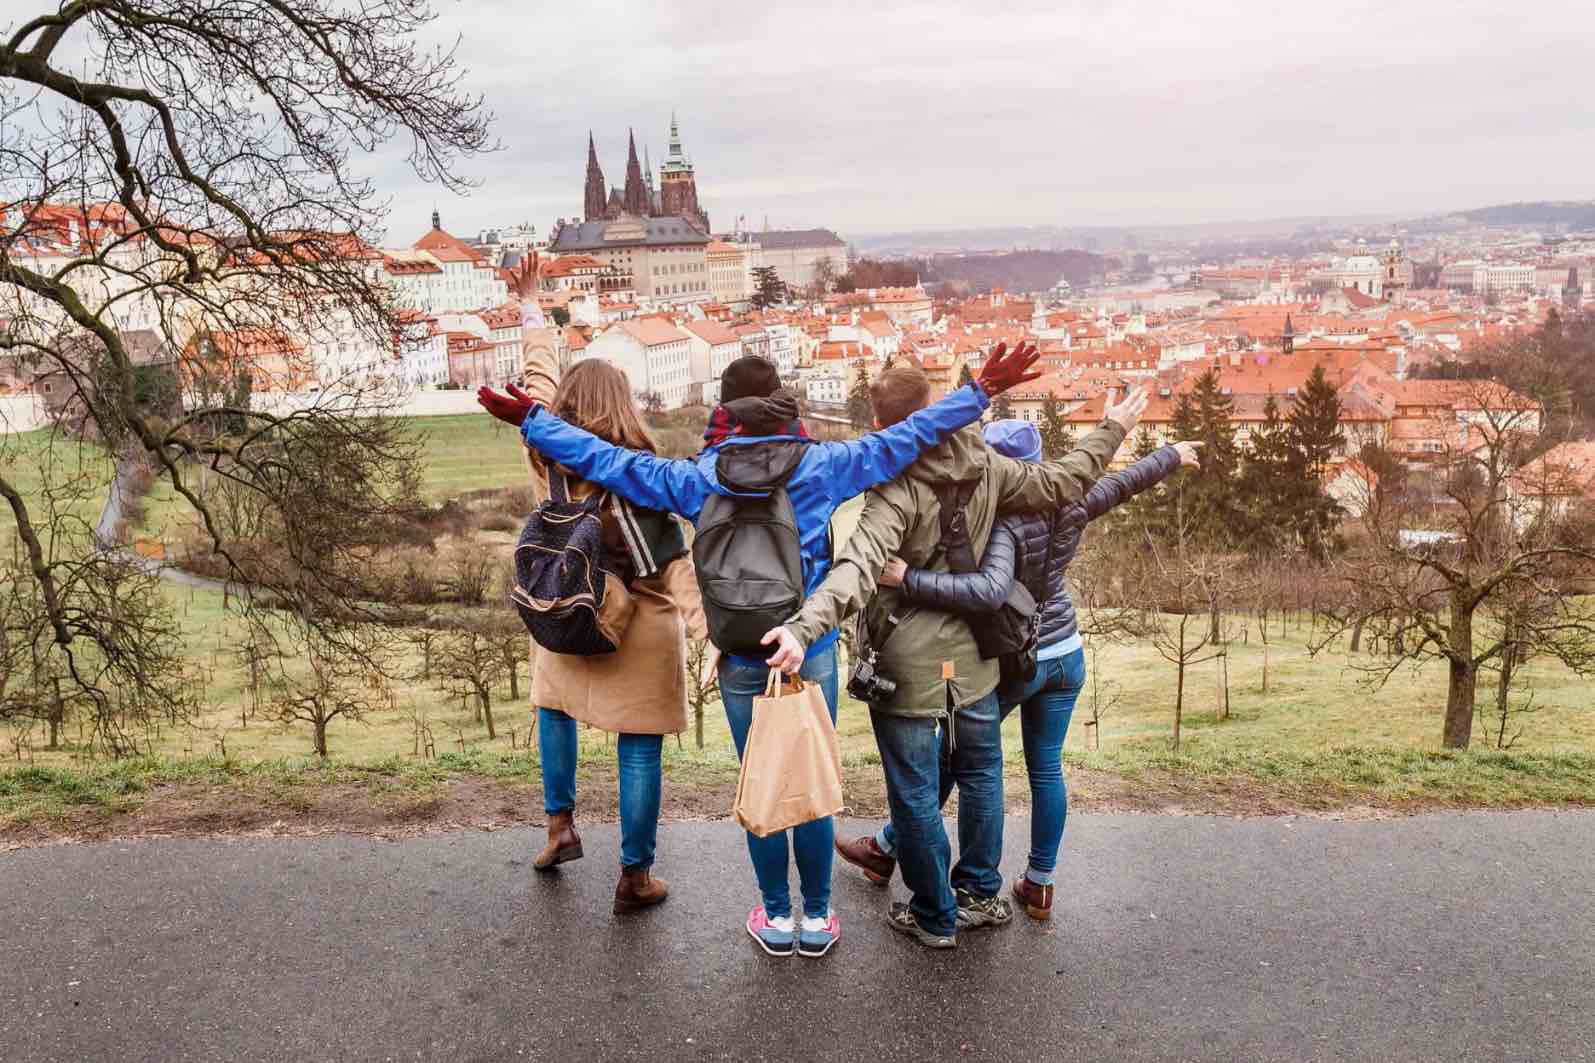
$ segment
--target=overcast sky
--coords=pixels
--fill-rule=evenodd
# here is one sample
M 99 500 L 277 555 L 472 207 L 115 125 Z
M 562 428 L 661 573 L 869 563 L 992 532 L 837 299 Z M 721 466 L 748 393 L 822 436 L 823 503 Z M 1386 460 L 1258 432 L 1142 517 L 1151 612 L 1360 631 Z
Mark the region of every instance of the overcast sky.
M 1342 0 L 1311 4 L 1286 0 L 1054 0 L 1050 2 L 849 0 L 845 2 L 438 0 L 443 34 L 458 35 L 469 87 L 486 95 L 504 150 L 466 165 L 484 183 L 468 200 L 439 195 L 384 164 L 382 181 L 394 193 L 393 237 L 414 239 L 436 199 L 452 232 L 530 219 L 540 229 L 580 211 L 587 131 L 594 130 L 607 180 L 623 183 L 627 127 L 661 160 L 673 107 L 697 170 L 699 195 L 718 230 L 744 213 L 754 228 L 830 226 L 846 234 L 992 224 L 1148 224 L 1455 209 L 1521 199 L 1595 198 L 1595 72 L 1590 57 L 1595 11 L 1586 1 Z

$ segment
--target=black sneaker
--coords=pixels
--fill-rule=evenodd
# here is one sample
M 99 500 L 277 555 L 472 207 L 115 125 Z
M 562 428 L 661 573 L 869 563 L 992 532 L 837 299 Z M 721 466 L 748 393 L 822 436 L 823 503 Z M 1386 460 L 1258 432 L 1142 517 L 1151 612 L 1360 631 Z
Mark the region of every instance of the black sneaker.
M 973 929 L 1006 925 L 1012 919 L 1013 911 L 1012 905 L 1006 898 L 999 896 L 981 896 L 959 889 L 956 893 L 957 905 L 957 921 L 960 929 Z
M 956 936 L 934 934 L 923 929 L 907 903 L 895 901 L 890 907 L 887 918 L 890 925 L 896 930 L 913 938 L 926 947 L 936 949 L 948 949 L 956 947 Z

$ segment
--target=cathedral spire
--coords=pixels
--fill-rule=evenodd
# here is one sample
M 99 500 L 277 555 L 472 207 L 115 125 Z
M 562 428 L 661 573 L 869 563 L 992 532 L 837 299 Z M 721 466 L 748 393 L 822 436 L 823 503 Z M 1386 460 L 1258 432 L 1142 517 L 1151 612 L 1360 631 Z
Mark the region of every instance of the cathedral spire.
M 681 141 L 676 113 L 672 111 L 667 159 L 666 166 L 671 168 L 684 167 L 689 165 L 684 153 Z
M 623 200 L 624 209 L 629 213 L 645 217 L 651 213 L 646 189 L 643 182 L 641 167 L 636 149 L 634 132 L 628 130 L 629 151 Z
M 589 147 L 584 194 L 584 220 L 590 221 L 604 218 L 606 209 L 606 184 L 598 159 L 592 133 L 589 130 Z

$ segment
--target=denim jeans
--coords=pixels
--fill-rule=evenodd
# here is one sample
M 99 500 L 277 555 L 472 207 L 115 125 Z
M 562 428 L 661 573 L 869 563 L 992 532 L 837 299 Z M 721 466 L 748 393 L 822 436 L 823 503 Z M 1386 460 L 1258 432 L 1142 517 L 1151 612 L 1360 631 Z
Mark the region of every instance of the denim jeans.
M 747 845 L 767 915 L 772 918 L 792 916 L 788 868 L 788 833 L 792 855 L 797 866 L 805 916 L 825 917 L 830 909 L 834 835 L 833 818 L 825 817 L 761 839 L 748 832 Z M 751 722 L 753 700 L 763 695 L 769 675 L 768 668 L 722 659 L 719 670 L 719 682 L 722 701 L 739 759 L 743 754 Z M 819 684 L 834 724 L 838 701 L 837 657 L 834 645 L 807 658 L 798 673 L 804 680 Z
M 619 734 L 617 740 L 622 867 L 647 868 L 654 863 L 661 798 L 662 776 L 661 758 L 663 735 Z M 561 710 L 538 708 L 538 735 L 546 814 L 552 815 L 575 808 L 575 779 L 578 744 L 576 721 Z
M 999 707 L 995 692 L 955 712 L 950 734 L 933 718 L 903 717 L 872 711 L 871 717 L 886 779 L 891 824 L 882 833 L 883 848 L 895 854 L 905 884 L 912 893 L 911 907 L 921 927 L 933 933 L 951 935 L 956 931 L 956 888 L 986 897 L 1000 893 L 1003 820 L 1003 789 Z M 949 872 L 950 846 L 940 809 L 956 783 L 959 790 L 959 859 Z
M 1067 791 L 1062 766 L 1062 750 L 1078 698 L 1084 686 L 1086 672 L 1084 650 L 1077 650 L 1062 657 L 1038 662 L 1037 673 L 1030 682 L 1012 693 L 1002 692 L 1006 704 L 1010 697 L 1020 710 L 1024 754 L 1032 801 L 1031 822 L 1031 846 L 1026 877 L 1036 884 L 1052 884 L 1067 815 Z M 1012 703 L 1003 715 L 1012 710 Z

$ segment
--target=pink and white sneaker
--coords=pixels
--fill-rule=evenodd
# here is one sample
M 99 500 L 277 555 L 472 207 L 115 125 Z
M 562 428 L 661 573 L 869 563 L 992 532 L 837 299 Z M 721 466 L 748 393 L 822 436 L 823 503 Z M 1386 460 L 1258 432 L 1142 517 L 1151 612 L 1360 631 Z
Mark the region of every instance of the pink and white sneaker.
M 770 919 L 763 908 L 759 906 L 750 911 L 746 924 L 747 932 L 766 953 L 773 956 L 788 956 L 793 953 L 797 938 L 795 921 L 789 916 Z
M 816 958 L 825 955 L 840 937 L 840 922 L 833 912 L 828 912 L 825 917 L 804 917 L 799 928 L 797 951 L 802 956 Z

